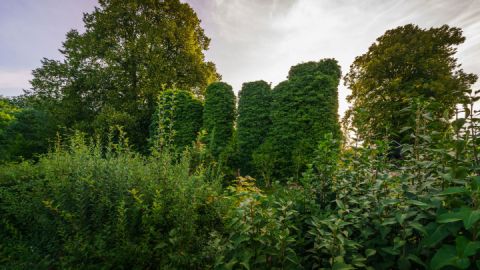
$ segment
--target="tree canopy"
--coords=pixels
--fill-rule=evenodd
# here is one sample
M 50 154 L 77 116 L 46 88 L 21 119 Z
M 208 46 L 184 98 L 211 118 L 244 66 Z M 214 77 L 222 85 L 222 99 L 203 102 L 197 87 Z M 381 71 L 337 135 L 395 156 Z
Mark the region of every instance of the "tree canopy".
M 102 112 L 130 115 L 132 119 L 125 121 L 125 117 L 119 117 L 131 139 L 138 146 L 144 145 L 158 95 L 163 89 L 175 86 L 201 95 L 205 87 L 219 78 L 213 63 L 205 61 L 204 51 L 208 49 L 210 40 L 204 33 L 197 15 L 188 4 L 175 0 L 135 1 L 101 0 L 93 12 L 84 15 L 85 32 L 81 33 L 75 30 L 69 32 L 60 52 L 65 56 L 63 61 L 44 59 L 41 67 L 33 71 L 32 88 L 29 93 L 36 105 L 58 117 L 61 125 L 90 132 L 94 129 L 92 125 L 97 117 L 102 117 Z
M 17 161 L 23 159 L 31 159 L 37 155 L 45 153 L 48 149 L 51 141 L 54 139 L 55 131 L 53 126 L 55 122 L 49 117 L 47 113 L 32 108 L 17 106 L 14 100 L 0 97 L 0 162 L 9 161 Z
M 465 39 L 461 29 L 444 25 L 437 28 L 423 29 L 411 23 L 388 31 L 373 43 L 366 53 L 356 58 L 345 77 L 345 84 L 353 91 L 347 99 L 353 104 L 344 117 L 357 129 L 358 134 L 363 140 L 370 142 L 388 137 L 399 142 L 409 138 L 402 138 L 400 131 L 405 128 L 412 127 L 415 117 L 411 117 L 414 112 L 403 110 L 416 101 L 429 101 L 428 111 L 435 113 L 439 117 L 451 118 L 456 104 L 463 102 L 470 91 L 470 87 L 476 80 L 476 76 L 463 71 L 454 56 L 457 50 L 456 46 L 463 43 Z

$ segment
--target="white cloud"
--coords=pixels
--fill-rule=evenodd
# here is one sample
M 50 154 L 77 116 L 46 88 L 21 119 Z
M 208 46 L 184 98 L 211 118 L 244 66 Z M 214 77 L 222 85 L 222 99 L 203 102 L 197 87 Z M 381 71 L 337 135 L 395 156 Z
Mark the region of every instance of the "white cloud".
M 29 82 L 32 78 L 31 70 L 19 69 L 21 70 L 0 70 L 0 95 L 5 96 L 14 96 L 19 95 L 23 93 L 23 89 L 26 89 L 30 87 L 30 83 Z
M 458 57 L 465 71 L 480 74 L 480 66 L 477 61 L 480 50 L 480 0 L 438 0 L 434 1 L 418 0 L 395 1 L 391 0 L 367 0 L 363 1 L 343 0 L 267 0 L 257 1 L 249 0 L 207 1 L 190 0 L 189 2 L 197 12 L 208 36 L 212 38 L 211 47 L 207 54 L 208 59 L 215 63 L 224 80 L 232 85 L 237 92 L 243 82 L 262 79 L 276 84 L 285 79 L 288 71 L 291 66 L 304 61 L 318 60 L 322 58 L 337 58 L 345 74 L 356 56 L 365 53 L 373 42 L 387 30 L 409 23 L 415 23 L 422 27 L 433 27 L 447 24 L 463 28 L 467 40 L 459 49 Z M 339 89 L 340 113 L 342 114 L 349 106 L 345 99 L 349 92 L 342 82 Z

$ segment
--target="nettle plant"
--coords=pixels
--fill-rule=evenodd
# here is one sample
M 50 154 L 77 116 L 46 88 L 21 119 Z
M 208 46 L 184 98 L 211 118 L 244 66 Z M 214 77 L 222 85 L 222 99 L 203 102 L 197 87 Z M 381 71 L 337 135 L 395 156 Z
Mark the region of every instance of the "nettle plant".
M 473 267 L 480 267 L 478 232 L 480 224 L 479 198 L 480 178 L 478 174 L 477 149 L 478 115 L 473 109 L 473 103 L 478 98 L 471 97 L 469 106 L 465 106 L 465 116 L 452 123 L 447 119 L 437 118 L 427 111 L 428 104 L 416 102 L 404 110 L 415 110 L 414 114 L 416 126 L 405 128 L 402 132 L 409 130 L 412 144 L 402 144 L 402 159 L 393 162 L 389 157 L 392 143 L 387 140 L 377 142 L 372 146 L 344 151 L 338 167 L 328 186 L 322 192 L 334 197 L 325 206 L 325 215 L 313 217 L 310 222 L 311 227 L 308 232 L 314 244 L 310 252 L 316 267 L 329 267 L 347 269 L 372 266 L 376 269 L 409 269 L 413 268 L 440 269 L 447 267 L 466 269 Z M 442 131 L 432 132 L 428 127 L 434 121 L 441 121 L 447 126 Z
M 223 234 L 216 234 L 213 240 L 213 244 L 217 249 L 217 254 L 215 265 L 215 269 L 298 269 L 300 265 L 300 257 L 295 250 L 297 230 L 294 221 L 298 214 L 290 200 L 277 199 L 271 196 L 266 196 L 255 184 L 255 180 L 250 177 L 239 177 L 235 182 L 235 186 L 230 186 L 226 199 L 229 205 L 224 217 L 225 223 L 225 230 Z

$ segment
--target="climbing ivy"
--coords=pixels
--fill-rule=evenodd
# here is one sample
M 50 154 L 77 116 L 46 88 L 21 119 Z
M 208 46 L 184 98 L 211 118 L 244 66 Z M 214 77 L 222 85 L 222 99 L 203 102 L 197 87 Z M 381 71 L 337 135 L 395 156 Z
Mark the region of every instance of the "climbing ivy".
M 231 86 L 222 82 L 216 82 L 209 85 L 206 90 L 204 111 L 203 118 L 203 127 L 207 132 L 206 141 L 213 157 L 217 158 L 227 145 L 229 143 L 233 133 L 235 116 L 235 96 Z
M 242 175 L 252 174 L 252 154 L 263 142 L 269 130 L 271 123 L 270 117 L 271 95 L 271 86 L 264 81 L 256 81 L 252 82 L 244 83 L 239 94 L 238 116 L 237 123 L 237 135 L 239 151 L 240 167 Z

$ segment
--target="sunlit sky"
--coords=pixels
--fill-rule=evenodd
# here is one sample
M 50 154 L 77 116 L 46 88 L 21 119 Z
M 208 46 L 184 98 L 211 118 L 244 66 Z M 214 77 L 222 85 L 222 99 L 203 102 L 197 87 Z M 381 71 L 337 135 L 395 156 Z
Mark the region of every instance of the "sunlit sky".
M 214 62 L 224 81 L 232 85 L 237 93 L 243 82 L 262 79 L 275 85 L 285 79 L 290 66 L 305 61 L 318 60 L 322 58 L 337 58 L 345 75 L 355 57 L 364 53 L 375 40 L 387 30 L 409 23 L 417 24 L 422 27 L 433 27 L 445 24 L 462 28 L 467 39 L 459 48 L 457 56 L 465 71 L 480 74 L 480 0 L 329 0 L 186 0 L 197 13 L 208 36 L 212 39 L 207 59 Z M 96 4 L 95 0 L 0 0 L 0 95 L 11 96 L 22 94 L 22 89 L 30 88 L 31 70 L 40 66 L 40 61 L 43 57 L 61 59 L 59 49 L 67 31 L 73 28 L 83 30 L 82 13 L 92 11 Z M 348 106 L 345 99 L 349 92 L 341 83 L 339 90 L 340 111 L 341 115 Z

